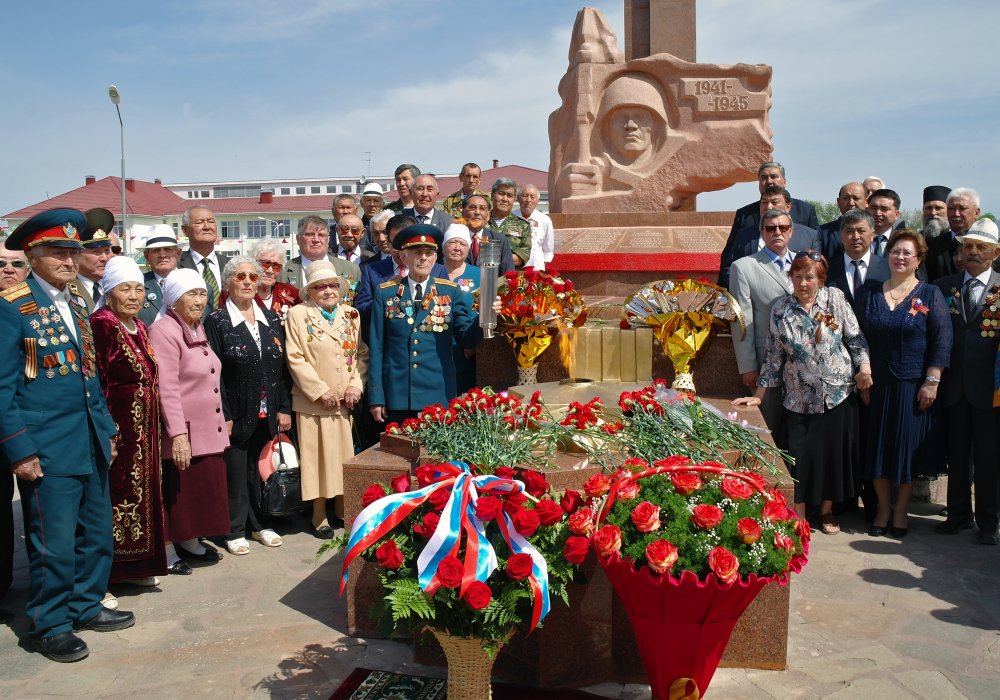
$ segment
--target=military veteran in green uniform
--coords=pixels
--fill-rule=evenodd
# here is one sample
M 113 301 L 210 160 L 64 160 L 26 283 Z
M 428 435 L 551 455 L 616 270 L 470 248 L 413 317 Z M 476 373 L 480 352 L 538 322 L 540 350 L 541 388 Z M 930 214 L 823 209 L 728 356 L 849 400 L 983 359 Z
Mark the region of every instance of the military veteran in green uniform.
M 393 239 L 393 247 L 400 251 L 408 273 L 405 277 L 393 277 L 374 289 L 370 324 L 369 407 L 376 422 L 399 421 L 414 416 L 427 405 L 446 404 L 457 395 L 455 368 L 452 349 L 454 340 L 467 347 L 474 347 L 483 338 L 471 296 L 449 279 L 429 276 L 444 236 L 439 228 L 429 224 L 416 224 L 400 230 Z
M 494 183 L 491 189 L 492 201 L 491 217 L 488 226 L 507 237 L 516 268 L 523 268 L 530 256 L 532 242 L 531 238 L 532 226 L 529 221 L 512 213 L 517 194 L 517 185 L 515 181 L 509 178 L 499 178 Z
M 69 283 L 76 278 L 81 247 L 78 231 L 87 224 L 83 213 L 73 209 L 51 209 L 33 216 L 18 227 L 5 242 L 6 248 L 25 250 L 33 273 L 22 283 L 0 293 L 0 468 L 11 469 L 18 479 L 28 545 L 30 591 L 26 608 L 32 647 L 54 661 L 77 661 L 90 653 L 86 644 L 73 630 L 115 631 L 134 625 L 133 613 L 106 609 L 101 602 L 107 588 L 112 559 L 112 518 L 107 469 L 114 457 L 117 428 L 108 411 L 97 374 L 93 339 L 82 297 L 69 293 Z

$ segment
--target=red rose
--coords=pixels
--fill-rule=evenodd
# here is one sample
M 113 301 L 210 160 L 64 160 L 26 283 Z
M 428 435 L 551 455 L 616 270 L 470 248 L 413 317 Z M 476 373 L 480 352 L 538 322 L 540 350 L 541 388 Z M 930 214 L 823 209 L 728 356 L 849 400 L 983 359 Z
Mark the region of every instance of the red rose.
M 464 573 L 464 566 L 461 560 L 451 554 L 442 559 L 438 566 L 437 577 L 442 586 L 449 588 L 456 588 L 460 586 Z
M 492 597 L 492 593 L 488 585 L 479 581 L 474 581 L 467 589 L 463 597 L 469 607 L 475 610 L 482 610 L 488 606 Z
M 390 483 L 395 493 L 402 493 L 408 491 L 410 486 L 410 476 L 407 472 L 391 479 Z
M 506 466 L 497 467 L 494 471 L 494 475 L 500 478 L 507 479 L 513 479 L 515 475 L 515 471 L 512 467 Z
M 631 481 L 619 486 L 617 493 L 620 499 L 625 499 L 627 500 L 637 498 L 640 492 L 641 487 L 638 481 Z
M 570 564 L 577 565 L 581 565 L 586 558 L 589 549 L 589 541 L 586 537 L 572 536 L 567 539 L 564 548 L 563 556 Z
M 776 549 L 787 551 L 793 551 L 795 546 L 794 541 L 789 537 L 779 532 L 775 532 L 774 537 L 774 545 Z
M 564 514 L 562 508 L 556 503 L 550 499 L 542 499 L 536 504 L 534 509 L 539 518 L 541 526 L 550 526 L 554 525 L 560 521 Z
M 642 459 L 633 457 L 626 459 L 623 465 L 623 469 L 627 469 L 631 472 L 641 471 L 649 468 L 649 463 Z
M 770 500 L 765 505 L 762 511 L 762 517 L 767 520 L 773 522 L 781 522 L 795 517 L 794 512 L 790 511 L 785 503 L 780 502 L 777 500 Z
M 451 496 L 451 490 L 447 488 L 439 488 L 431 494 L 428 500 L 434 510 L 438 511 L 442 511 Z
M 440 516 L 434 512 L 428 512 L 423 516 L 422 523 L 413 527 L 413 531 L 426 539 L 430 539 L 439 524 Z
M 678 466 L 692 464 L 692 460 L 688 457 L 683 455 L 673 455 L 656 462 L 654 466 L 661 467 L 665 467 Z M 666 386 L 664 382 L 663 386 Z
M 483 522 L 487 522 L 496 518 L 500 515 L 502 507 L 502 503 L 499 498 L 492 496 L 482 496 L 477 499 L 475 507 L 476 517 Z
M 519 509 L 511 516 L 514 526 L 518 533 L 525 537 L 530 537 L 534 535 L 540 525 L 540 518 L 535 510 Z
M 595 474 L 584 483 L 583 488 L 586 494 L 591 497 L 598 497 L 603 495 L 609 491 L 611 484 L 610 478 L 603 474 Z
M 583 504 L 583 500 L 579 492 L 574 490 L 566 490 L 564 494 L 560 500 L 560 504 L 564 512 L 571 514 L 576 512 Z
M 706 529 L 710 529 L 715 527 L 721 523 L 723 518 L 723 513 L 717 506 L 705 504 L 696 505 L 692 510 L 692 521 L 699 527 Z
M 745 545 L 750 545 L 757 541 L 762 536 L 762 529 L 760 524 L 755 520 L 751 518 L 741 518 L 737 524 L 737 536 Z
M 526 491 L 531 495 L 537 498 L 542 496 L 549 488 L 549 484 L 545 478 L 538 471 L 524 471 L 522 475 Z
M 754 492 L 752 488 L 743 480 L 731 477 L 724 477 L 721 483 L 721 490 L 724 495 L 730 499 L 736 501 L 746 500 L 752 496 Z
M 596 552 L 601 556 L 607 556 L 620 550 L 622 543 L 620 530 L 617 526 L 611 525 L 604 525 L 593 535 L 592 540 Z
M 379 484 L 372 484 L 362 495 L 361 500 L 363 508 L 368 506 L 387 495 L 385 489 Z
M 569 517 L 568 525 L 571 532 L 577 535 L 589 535 L 592 531 L 594 526 L 593 513 L 590 508 L 581 508 Z
M 810 540 L 811 536 L 811 530 L 808 522 L 804 519 L 797 518 L 794 525 L 794 530 L 797 536 L 804 542 Z
M 677 547 L 673 544 L 665 540 L 660 539 L 652 542 L 645 548 L 645 554 L 649 568 L 655 573 L 661 574 L 668 572 L 677 560 L 679 556 Z
M 700 489 L 703 485 L 701 479 L 696 473 L 690 472 L 682 472 L 671 475 L 671 482 L 677 492 L 682 495 L 689 495 Z
M 511 493 L 504 497 L 504 509 L 508 514 L 512 516 L 527 503 L 528 499 L 524 492 L 517 492 Z
M 634 508 L 631 514 L 631 520 L 639 531 L 645 533 L 652 532 L 660 528 L 660 508 L 654 504 L 648 501 L 643 501 Z
M 722 584 L 729 584 L 737 580 L 739 576 L 739 561 L 735 555 L 724 547 L 718 546 L 712 549 L 708 557 L 708 565 Z
M 396 545 L 395 541 L 390 539 L 381 545 L 376 551 L 376 559 L 378 564 L 388 569 L 397 569 L 403 564 L 403 554 Z
M 434 480 L 434 466 L 426 464 L 420 466 L 415 470 L 415 474 L 418 484 L 421 488 L 431 484 Z
M 522 553 L 512 554 L 508 560 L 506 567 L 507 574 L 511 579 L 520 580 L 525 578 L 532 573 L 533 561 L 530 555 Z

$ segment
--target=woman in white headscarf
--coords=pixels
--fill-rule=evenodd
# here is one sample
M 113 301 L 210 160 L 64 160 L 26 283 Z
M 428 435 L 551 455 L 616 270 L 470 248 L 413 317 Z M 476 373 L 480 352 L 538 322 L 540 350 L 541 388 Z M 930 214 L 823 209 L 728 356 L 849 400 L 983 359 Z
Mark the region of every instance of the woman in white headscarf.
M 90 318 L 98 371 L 109 411 L 119 428 L 117 440 L 118 452 L 109 469 L 109 488 L 112 505 L 112 528 L 114 552 L 110 581 L 152 586 L 158 583 L 156 576 L 167 574 L 167 569 L 162 510 L 160 465 L 158 440 L 159 432 L 158 369 L 145 325 L 137 318 L 145 297 L 143 274 L 133 259 L 119 256 L 109 260 L 100 284 L 102 293 L 97 309 Z
M 457 284 L 461 290 L 475 295 L 477 302 L 481 278 L 481 269 L 466 261 L 471 245 L 471 233 L 468 227 L 459 223 L 451 223 L 445 232 L 442 244 L 443 263 L 447 270 L 449 279 Z M 476 386 L 476 350 L 474 346 L 461 343 L 456 339 L 453 343 L 453 354 L 456 371 L 457 391 L 461 394 Z
M 193 270 L 177 268 L 168 275 L 163 284 L 163 305 L 150 333 L 160 370 L 160 391 L 162 419 L 163 485 L 167 537 L 174 543 L 168 550 L 169 572 L 175 574 L 189 574 L 193 571 L 185 559 L 212 563 L 223 558 L 218 550 L 203 543 L 201 538 L 228 534 L 229 524 L 226 470 L 223 453 L 230 444 L 223 414 L 219 380 L 221 363 L 209 346 L 201 320 L 207 300 L 207 289 L 202 275 Z

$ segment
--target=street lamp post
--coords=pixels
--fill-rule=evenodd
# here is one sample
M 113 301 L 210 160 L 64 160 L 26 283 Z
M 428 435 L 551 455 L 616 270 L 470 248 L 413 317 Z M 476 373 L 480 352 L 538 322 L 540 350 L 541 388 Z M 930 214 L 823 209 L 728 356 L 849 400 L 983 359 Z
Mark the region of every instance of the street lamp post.
M 124 137 L 124 131 L 122 118 L 119 105 L 121 97 L 118 89 L 115 85 L 111 85 L 108 89 L 109 98 L 116 108 L 120 124 L 121 154 L 121 183 L 122 205 L 122 225 L 121 236 L 124 250 L 126 254 L 131 254 L 131 245 L 126 218 L 127 214 L 126 201 L 125 172 Z

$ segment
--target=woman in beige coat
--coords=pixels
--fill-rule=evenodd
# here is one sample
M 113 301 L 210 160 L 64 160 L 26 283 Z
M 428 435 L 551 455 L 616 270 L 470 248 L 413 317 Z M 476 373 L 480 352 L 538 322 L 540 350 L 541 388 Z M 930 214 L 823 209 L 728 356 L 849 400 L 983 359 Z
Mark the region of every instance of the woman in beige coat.
M 330 262 L 323 260 L 310 263 L 306 273 L 306 284 L 302 292 L 306 303 L 289 309 L 285 324 L 287 361 L 293 379 L 292 406 L 297 418 L 303 500 L 313 500 L 312 526 L 315 534 L 322 539 L 334 536 L 326 511 L 326 500 L 334 498 L 334 516 L 343 519 L 343 462 L 354 455 L 351 424 L 351 411 L 360 400 L 367 373 L 368 348 L 360 339 L 360 315 L 354 308 L 339 302 L 349 288 L 347 281 L 340 278 Z

